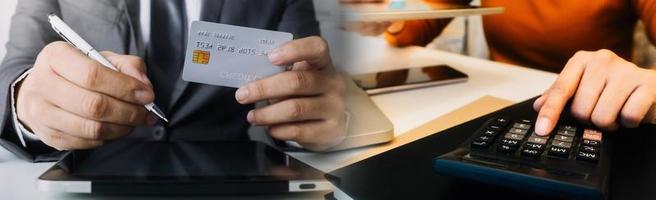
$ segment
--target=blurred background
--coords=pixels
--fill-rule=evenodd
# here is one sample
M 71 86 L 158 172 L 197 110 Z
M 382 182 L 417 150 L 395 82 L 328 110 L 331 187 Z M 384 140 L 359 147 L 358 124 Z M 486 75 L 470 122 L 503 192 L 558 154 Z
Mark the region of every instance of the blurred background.
M 485 40 L 480 16 L 473 16 L 471 17 L 460 17 L 455 19 L 444 31 L 442 35 L 435 40 L 427 47 L 482 58 L 488 58 L 487 46 Z M 640 66 L 656 66 L 656 49 L 649 41 L 644 32 L 644 27 L 641 23 L 637 28 L 635 39 L 635 48 L 633 62 Z M 15 10 L 17 0 L 3 0 L 3 6 L 0 6 L 0 44 L 2 44 L 0 50 L 0 58 L 3 58 L 6 52 L 4 45 L 8 39 L 10 20 Z M 314 0 L 318 18 L 323 22 L 322 27 L 324 33 L 329 33 L 328 29 L 333 29 L 336 25 L 332 23 L 335 10 L 334 8 L 338 0 Z M 476 0 L 471 4 L 478 5 L 481 0 Z

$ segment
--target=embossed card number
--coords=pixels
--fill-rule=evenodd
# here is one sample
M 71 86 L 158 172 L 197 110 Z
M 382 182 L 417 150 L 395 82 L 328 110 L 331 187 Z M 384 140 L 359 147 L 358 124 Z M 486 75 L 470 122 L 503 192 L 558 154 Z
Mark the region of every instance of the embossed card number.
M 277 66 L 270 63 L 267 56 L 270 51 L 283 44 L 292 40 L 294 36 L 289 33 L 258 29 L 222 24 L 199 21 L 193 22 L 189 31 L 189 39 L 187 45 L 185 62 L 183 72 L 183 80 L 193 82 L 229 87 L 239 87 L 249 82 L 279 73 L 285 71 L 285 66 Z

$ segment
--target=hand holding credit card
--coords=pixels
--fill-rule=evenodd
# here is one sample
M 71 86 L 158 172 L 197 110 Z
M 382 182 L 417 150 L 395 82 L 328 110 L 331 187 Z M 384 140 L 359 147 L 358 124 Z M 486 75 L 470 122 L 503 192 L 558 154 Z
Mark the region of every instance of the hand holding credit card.
M 239 104 L 251 104 L 264 101 L 270 104 L 249 111 L 245 119 L 253 125 L 267 126 L 269 135 L 278 140 L 293 141 L 310 150 L 324 150 L 337 144 L 345 137 L 347 118 L 344 101 L 344 80 L 334 67 L 331 60 L 327 42 L 317 35 L 294 40 L 292 34 L 288 33 L 197 21 L 191 24 L 183 74 L 183 79 L 187 81 L 227 87 L 236 87 L 235 98 Z
M 194 21 L 191 26 L 188 40 L 183 73 L 183 80 L 193 82 L 229 87 L 240 87 L 249 82 L 276 74 L 285 71 L 285 67 L 271 64 L 267 56 L 270 51 L 283 44 L 292 40 L 294 36 L 289 33 L 251 28 L 222 24 L 200 21 Z

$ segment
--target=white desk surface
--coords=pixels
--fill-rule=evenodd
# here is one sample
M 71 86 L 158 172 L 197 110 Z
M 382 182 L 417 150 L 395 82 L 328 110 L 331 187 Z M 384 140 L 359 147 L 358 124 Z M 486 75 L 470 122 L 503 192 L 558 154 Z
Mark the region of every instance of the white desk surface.
M 361 37 L 348 34 L 343 39 L 349 48 L 333 47 L 335 60 L 348 60 L 352 62 L 336 62 L 339 67 L 350 73 L 359 73 L 371 71 L 378 69 L 387 69 L 403 66 L 422 66 L 438 64 L 448 64 L 455 68 L 464 72 L 470 76 L 470 81 L 463 83 L 374 96 L 373 100 L 393 122 L 396 134 L 402 133 L 467 104 L 486 95 L 490 95 L 515 101 L 522 101 L 538 95 L 555 80 L 555 74 L 453 54 L 416 47 L 411 47 L 398 49 L 389 47 L 380 38 Z M 121 196 L 103 197 L 84 195 L 57 194 L 41 192 L 36 189 L 36 178 L 48 168 L 53 163 L 29 163 L 19 160 L 2 148 L 0 148 L 0 199 L 109 199 L 113 198 L 130 199 L 148 199 L 152 197 L 131 197 Z M 323 171 L 327 171 L 336 167 L 337 163 L 356 155 L 366 149 L 355 149 L 336 153 L 321 154 L 303 153 L 291 153 L 291 155 Z M 231 198 L 229 199 L 243 199 L 251 197 Z
M 349 62 L 336 62 L 339 68 L 351 74 L 365 73 L 383 69 L 393 69 L 401 66 L 418 67 L 439 64 L 446 64 L 469 75 L 469 80 L 464 83 L 454 84 L 373 96 L 372 99 L 394 124 L 396 136 L 403 133 L 468 104 L 484 96 L 489 95 L 517 102 L 523 101 L 539 95 L 553 83 L 557 74 L 460 55 L 418 47 L 394 48 L 389 47 L 382 39 L 375 37 L 364 37 L 353 34 L 338 33 L 347 48 L 333 47 L 332 55 L 338 60 L 345 60 Z M 337 164 L 367 150 L 362 148 L 329 154 L 293 153 L 291 155 L 323 171 L 333 171 Z M 323 33 L 329 37 L 332 33 Z

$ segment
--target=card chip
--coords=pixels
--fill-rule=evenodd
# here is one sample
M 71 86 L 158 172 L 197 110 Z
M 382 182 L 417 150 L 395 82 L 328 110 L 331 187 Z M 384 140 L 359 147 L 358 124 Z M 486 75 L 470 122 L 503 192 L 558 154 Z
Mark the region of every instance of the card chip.
M 195 50 L 194 49 L 193 54 L 192 62 L 196 64 L 208 64 L 210 59 L 210 53 L 209 51 Z

